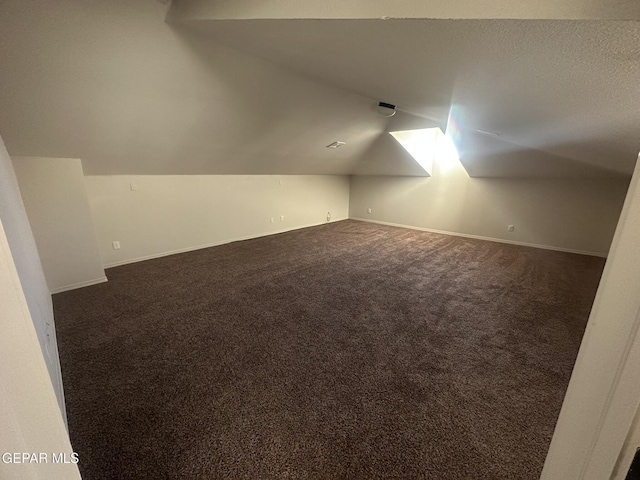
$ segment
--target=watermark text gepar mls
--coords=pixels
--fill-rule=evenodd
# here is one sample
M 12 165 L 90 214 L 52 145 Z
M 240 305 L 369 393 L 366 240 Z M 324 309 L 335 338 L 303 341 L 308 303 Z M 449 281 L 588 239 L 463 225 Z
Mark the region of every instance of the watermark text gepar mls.
M 7 464 L 75 464 L 79 463 L 79 457 L 76 452 L 68 453 L 56 453 L 34 452 L 3 452 L 1 458 L 2 463 Z

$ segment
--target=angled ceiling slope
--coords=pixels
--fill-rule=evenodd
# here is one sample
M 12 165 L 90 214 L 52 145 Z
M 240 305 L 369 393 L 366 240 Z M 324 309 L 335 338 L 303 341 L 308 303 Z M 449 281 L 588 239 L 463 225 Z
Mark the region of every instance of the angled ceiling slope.
M 282 1 L 267 8 L 262 3 L 250 1 L 226 2 L 175 0 L 168 20 L 183 26 L 189 30 L 314 79 L 371 99 L 392 102 L 404 111 L 445 126 L 453 105 L 462 134 L 460 149 L 463 162 L 472 176 L 514 176 L 611 177 L 631 175 L 640 147 L 640 98 L 636 86 L 640 71 L 640 2 L 611 3 L 594 1 L 585 7 L 584 2 L 537 2 L 533 5 L 500 7 L 500 2 L 486 2 L 481 10 L 450 3 L 436 8 L 429 2 L 371 2 L 357 10 L 355 1 L 312 3 Z M 429 18 L 392 18 L 400 16 Z
M 500 7 L 501 0 L 488 0 L 480 10 L 473 1 L 445 2 L 435 11 L 431 2 L 401 0 L 304 2 L 286 0 L 276 2 L 175 0 L 169 10 L 161 2 L 117 0 L 106 2 L 7 0 L 0 4 L 0 130 L 11 155 L 82 158 L 86 174 L 353 174 L 424 175 L 421 169 L 394 141 L 388 131 L 436 127 L 446 130 L 452 105 L 462 134 L 459 144 L 463 164 L 475 176 L 627 176 L 637 156 L 640 107 L 635 81 L 640 74 L 639 4 L 635 1 L 618 0 L 613 8 L 606 0 L 540 1 L 534 5 Z M 375 104 L 380 100 L 396 104 L 401 112 L 390 120 L 376 115 Z M 335 140 L 347 142 L 341 149 L 324 148 Z M 605 21 L 600 18 L 634 21 Z

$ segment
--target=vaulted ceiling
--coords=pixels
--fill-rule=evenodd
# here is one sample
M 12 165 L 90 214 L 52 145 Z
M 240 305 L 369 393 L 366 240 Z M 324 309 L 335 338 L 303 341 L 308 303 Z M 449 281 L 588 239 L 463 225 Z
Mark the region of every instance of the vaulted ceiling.
M 333 2 L 174 0 L 165 23 L 167 7 L 151 0 L 92 2 L 77 0 L 6 0 L 0 3 L 0 131 L 12 155 L 80 157 L 87 174 L 299 173 L 421 175 L 422 171 L 387 132 L 425 127 L 458 128 L 461 160 L 471 176 L 512 177 L 606 177 L 631 175 L 640 147 L 640 4 L 634 1 L 619 0 L 615 7 L 603 0 L 540 1 L 534 6 L 504 6 L 496 0 L 484 2 L 421 2 L 401 0 L 362 3 L 352 0 Z M 374 107 L 378 100 L 397 104 L 400 113 L 390 119 L 379 116 Z M 329 150 L 325 146 L 338 139 L 346 146 Z

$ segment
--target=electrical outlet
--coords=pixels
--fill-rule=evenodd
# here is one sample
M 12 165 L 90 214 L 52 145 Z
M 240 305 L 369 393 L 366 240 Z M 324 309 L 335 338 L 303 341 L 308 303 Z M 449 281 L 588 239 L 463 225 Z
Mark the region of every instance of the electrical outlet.
M 113 249 L 116 250 L 120 249 L 121 248 L 120 243 L 119 241 L 113 241 L 112 244 Z
M 280 221 L 284 221 L 285 219 L 284 215 L 281 215 L 280 217 Z
M 372 213 L 372 209 L 370 208 L 368 208 L 367 211 L 368 214 L 371 214 Z
M 508 225 L 508 231 L 510 232 L 514 232 L 515 227 L 513 226 L 515 225 Z
M 330 222 L 331 218 L 331 216 L 330 212 L 327 212 L 327 222 Z

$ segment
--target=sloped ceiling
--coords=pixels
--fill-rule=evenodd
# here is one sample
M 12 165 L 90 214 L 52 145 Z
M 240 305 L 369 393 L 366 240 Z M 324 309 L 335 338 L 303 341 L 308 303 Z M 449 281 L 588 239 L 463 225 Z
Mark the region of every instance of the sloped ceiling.
M 435 20 L 431 19 L 345 20 L 296 19 L 292 20 L 219 20 L 186 22 L 193 29 L 243 51 L 360 95 L 393 103 L 403 110 L 446 124 L 451 105 L 456 106 L 457 120 L 463 129 L 464 161 L 473 175 L 500 175 L 504 163 L 504 173 L 510 175 L 564 175 L 572 172 L 582 175 L 630 174 L 640 147 L 640 93 L 637 86 L 640 79 L 640 21 L 530 20 Z M 527 152 L 515 166 L 511 153 Z M 477 130 L 492 132 L 497 135 L 479 135 Z M 538 163 L 532 150 L 542 151 Z
M 449 2 L 369 2 L 289 2 L 221 1 L 174 1 L 166 24 L 167 7 L 155 1 L 7 0 L 0 3 L 0 131 L 12 155 L 80 157 L 87 174 L 336 174 L 423 175 L 422 171 L 386 132 L 394 130 L 440 126 L 445 130 L 452 104 L 463 135 L 459 145 L 463 162 L 471 176 L 518 177 L 605 177 L 630 175 L 640 146 L 640 96 L 637 88 L 640 72 L 640 10 L 637 2 L 619 1 L 614 9 L 600 1 L 536 2 L 536 8 L 511 7 L 504 10 L 497 1 L 452 12 Z M 397 104 L 402 111 L 390 120 L 376 114 L 374 106 L 379 99 Z M 379 20 L 379 13 L 395 11 L 414 13 L 418 18 Z M 348 143 L 336 150 L 324 147 L 337 139 Z M 415 9 L 424 4 L 440 6 L 438 12 Z

